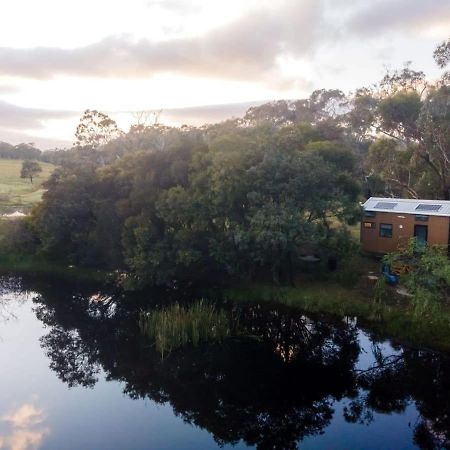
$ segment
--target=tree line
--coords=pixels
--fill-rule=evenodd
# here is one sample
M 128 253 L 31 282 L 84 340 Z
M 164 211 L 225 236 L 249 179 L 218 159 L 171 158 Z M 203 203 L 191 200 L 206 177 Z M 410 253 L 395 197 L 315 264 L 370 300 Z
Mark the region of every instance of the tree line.
M 168 127 L 158 123 L 137 123 L 125 134 L 108 115 L 87 109 L 76 131 L 77 142 L 71 150 L 53 152 L 47 157 L 59 166 L 47 182 L 43 200 L 21 230 L 20 245 L 26 251 L 76 264 L 129 270 L 137 284 L 164 284 L 183 279 L 221 279 L 224 275 L 250 279 L 262 273 L 276 281 L 289 282 L 302 266 L 305 255 L 317 255 L 324 260 L 352 253 L 352 243 L 346 225 L 358 220 L 360 200 L 369 195 L 450 199 L 450 100 L 449 73 L 444 71 L 450 60 L 450 40 L 435 48 L 435 60 L 444 70 L 441 78 L 433 82 L 427 80 L 424 73 L 412 69 L 411 65 L 387 73 L 377 85 L 359 89 L 348 96 L 339 90 L 316 90 L 308 99 L 271 102 L 248 110 L 244 117 L 201 127 Z
M 22 143 L 17 145 L 13 145 L 5 142 L 0 142 L 0 159 L 6 159 L 29 160 L 41 160 L 43 153 L 41 150 L 36 147 L 34 143 Z

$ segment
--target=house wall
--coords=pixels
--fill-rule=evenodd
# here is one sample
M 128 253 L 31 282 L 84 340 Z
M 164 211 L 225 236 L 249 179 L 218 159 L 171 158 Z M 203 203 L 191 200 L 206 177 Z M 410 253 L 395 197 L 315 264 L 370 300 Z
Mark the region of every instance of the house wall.
M 363 250 L 376 253 L 386 253 L 397 250 L 398 248 L 407 244 L 410 238 L 414 236 L 414 225 L 428 225 L 428 241 L 429 245 L 441 245 L 448 246 L 449 242 L 449 217 L 433 216 L 428 216 L 428 221 L 417 221 L 414 214 L 409 214 L 381 212 L 377 212 L 375 217 L 363 217 L 361 223 L 361 230 L 360 237 Z M 393 224 L 392 233 L 392 238 L 384 237 L 380 237 L 380 223 Z M 375 223 L 375 228 L 364 228 L 364 222 L 371 222 Z

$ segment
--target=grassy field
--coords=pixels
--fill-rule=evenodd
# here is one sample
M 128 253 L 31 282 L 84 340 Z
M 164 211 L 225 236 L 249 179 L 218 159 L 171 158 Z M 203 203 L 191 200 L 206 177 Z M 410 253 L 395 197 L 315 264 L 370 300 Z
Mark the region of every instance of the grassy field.
M 42 172 L 33 179 L 33 183 L 28 179 L 21 179 L 20 175 L 22 164 L 22 160 L 14 160 L 0 159 L 0 215 L 16 211 L 20 211 L 26 213 L 30 211 L 41 199 L 43 193 L 42 184 L 50 175 L 56 166 L 46 163 L 39 163 L 42 168 Z

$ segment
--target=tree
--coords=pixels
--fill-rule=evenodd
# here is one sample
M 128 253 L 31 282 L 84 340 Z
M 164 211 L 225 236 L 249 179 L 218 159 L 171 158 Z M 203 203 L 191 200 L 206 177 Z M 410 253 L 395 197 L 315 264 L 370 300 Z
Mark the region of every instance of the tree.
M 367 171 L 367 181 L 371 190 L 376 195 L 385 195 L 391 197 L 403 197 L 408 196 L 412 198 L 419 198 L 418 187 L 420 187 L 420 182 L 421 178 L 426 178 L 429 172 L 423 162 L 419 159 L 414 157 L 415 151 L 414 146 L 407 146 L 394 139 L 389 138 L 380 138 L 371 144 L 365 163 L 365 167 Z M 377 180 L 382 183 L 377 187 Z
M 448 40 L 441 43 L 435 50 L 433 54 L 435 60 L 437 64 L 440 68 L 443 68 L 449 64 L 450 60 L 450 37 Z
M 33 183 L 33 177 L 37 175 L 38 173 L 42 172 L 42 168 L 37 161 L 25 160 L 22 165 L 21 174 L 20 173 L 21 178 L 29 178 L 31 183 Z
M 388 137 L 390 141 L 381 141 L 368 153 L 369 157 L 364 162 L 363 167 L 369 170 L 365 177 L 377 182 L 378 187 L 384 183 L 388 195 L 408 195 L 414 197 L 436 197 L 450 200 L 450 92 L 448 71 L 440 80 L 433 84 L 428 83 L 423 72 L 413 70 L 409 61 L 402 70 L 388 71 L 379 84 L 375 86 L 358 90 L 351 98 L 346 122 L 352 134 L 370 144 L 382 135 Z M 450 40 L 437 47 L 434 53 L 435 61 L 443 69 L 449 62 Z M 389 158 L 382 158 L 380 153 L 384 153 Z
M 440 191 L 440 195 L 446 200 L 450 200 L 450 87 L 445 85 L 431 90 L 423 104 L 417 123 L 420 134 L 419 155 L 431 169 L 439 181 Z
M 91 264 L 95 257 L 95 247 L 88 239 L 95 223 L 94 208 L 96 174 L 93 166 L 58 167 L 44 184 L 46 191 L 43 196 L 43 201 L 34 212 L 34 228 L 38 234 L 40 241 L 40 251 L 48 257 L 57 259 L 62 257 L 71 264 Z
M 91 110 L 87 109 L 83 114 L 77 127 L 75 135 L 77 139 L 76 144 L 78 146 L 85 146 L 94 149 L 106 144 L 112 140 L 121 136 L 122 132 L 118 127 L 115 121 L 106 114 L 95 110 Z

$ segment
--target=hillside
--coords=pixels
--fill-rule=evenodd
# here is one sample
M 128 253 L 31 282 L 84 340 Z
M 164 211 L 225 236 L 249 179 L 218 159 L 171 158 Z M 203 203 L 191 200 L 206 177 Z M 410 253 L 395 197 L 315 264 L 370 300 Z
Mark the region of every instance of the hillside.
M 55 165 L 40 162 L 43 171 L 33 179 L 33 183 L 28 179 L 24 179 L 20 178 L 20 174 L 22 165 L 22 160 L 18 160 L 0 159 L 0 215 L 16 211 L 29 212 L 41 199 L 44 190 L 42 184 L 50 175 L 54 171 Z

